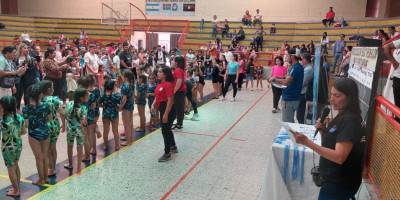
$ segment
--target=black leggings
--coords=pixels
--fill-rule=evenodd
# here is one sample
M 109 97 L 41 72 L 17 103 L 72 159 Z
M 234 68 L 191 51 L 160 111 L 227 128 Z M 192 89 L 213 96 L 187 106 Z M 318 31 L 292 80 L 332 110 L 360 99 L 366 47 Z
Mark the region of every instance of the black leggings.
M 260 50 L 259 49 L 260 46 L 261 48 L 261 52 L 263 50 L 263 46 L 262 48 L 263 42 L 263 37 L 258 37 L 257 35 L 256 40 L 256 51 Z
M 184 103 L 185 91 L 177 91 L 174 96 L 174 104 L 176 112 L 177 124 L 179 126 L 183 126 L 184 112 Z M 181 83 L 184 84 L 186 83 Z
M 161 125 L 162 133 L 164 141 L 165 148 L 164 149 L 166 154 L 170 153 L 170 147 L 172 146 L 176 146 L 173 133 L 171 129 L 172 127 L 173 122 L 176 116 L 174 105 L 172 107 L 168 115 L 168 122 L 166 123 L 162 123 L 163 116 L 165 112 L 167 106 L 167 102 L 161 102 L 160 106 L 159 106 Z
M 277 109 L 278 107 L 279 102 L 282 94 L 283 89 L 281 88 L 276 87 L 273 85 L 272 84 L 273 98 L 273 108 Z
M 238 89 L 239 87 L 241 90 L 242 87 L 244 75 L 244 73 L 239 73 L 238 85 Z
M 53 84 L 54 91 L 53 96 L 56 96 L 60 98 L 61 100 L 62 90 L 62 83 L 61 79 L 54 79 L 47 76 L 43 79 L 48 80 L 50 80 Z
M 233 90 L 233 95 L 234 99 L 236 97 L 237 89 L 237 83 L 235 83 L 236 77 L 238 75 L 228 75 L 225 85 L 224 89 L 223 90 L 223 97 L 225 97 L 227 92 L 230 85 L 232 84 Z

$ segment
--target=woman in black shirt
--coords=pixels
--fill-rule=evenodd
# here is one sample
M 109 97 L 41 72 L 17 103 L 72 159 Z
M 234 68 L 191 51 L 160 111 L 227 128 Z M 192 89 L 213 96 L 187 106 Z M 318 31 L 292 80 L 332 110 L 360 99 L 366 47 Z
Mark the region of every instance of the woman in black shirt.
M 359 188 L 362 179 L 363 161 L 365 154 L 364 148 L 365 144 L 365 132 L 362 126 L 361 110 L 359 104 L 358 93 L 358 89 L 355 81 L 347 78 L 343 78 L 336 81 L 331 91 L 331 104 L 334 110 L 338 111 L 337 115 L 326 127 L 319 119 L 316 123 L 315 127 L 320 130 L 322 137 L 322 146 L 315 144 L 305 136 L 296 132 L 293 133 L 297 143 L 303 144 L 321 155 L 319 170 L 324 181 L 320 189 L 319 199 L 330 199 L 347 200 L 354 197 Z
M 213 61 L 213 67 L 211 75 L 212 76 L 212 80 L 214 91 L 214 95 L 213 99 L 218 99 L 219 91 L 219 66 L 220 62 L 219 58 L 215 58 Z

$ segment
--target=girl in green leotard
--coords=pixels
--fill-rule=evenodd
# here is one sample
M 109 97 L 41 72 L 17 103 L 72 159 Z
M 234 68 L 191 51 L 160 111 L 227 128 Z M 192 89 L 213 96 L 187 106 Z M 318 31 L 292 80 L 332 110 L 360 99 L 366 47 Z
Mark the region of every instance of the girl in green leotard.
M 21 154 L 22 148 L 22 142 L 21 135 L 26 134 L 27 132 L 24 119 L 18 114 L 16 114 L 16 99 L 11 96 L 5 96 L 0 99 L 0 130 L 2 134 L 2 146 L 1 146 L 4 162 L 8 170 L 9 178 L 11 182 L 13 188 L 7 191 L 6 196 L 18 197 L 20 194 L 20 175 L 21 177 L 20 169 L 18 163 Z
M 57 152 L 56 145 L 60 131 L 60 127 L 62 132 L 66 131 L 65 130 L 65 119 L 64 121 L 65 116 L 64 111 L 61 106 L 60 100 L 57 96 L 52 96 L 54 91 L 52 82 L 48 80 L 44 80 L 39 83 L 43 91 L 43 94 L 42 103 L 48 103 L 50 106 L 51 104 L 50 108 L 53 119 L 53 127 L 51 130 L 50 137 L 49 158 L 49 169 L 48 176 L 54 176 L 56 175 L 56 171 L 55 167 L 57 158 Z M 62 123 L 61 128 L 59 121 L 57 117 L 57 112 L 60 115 Z

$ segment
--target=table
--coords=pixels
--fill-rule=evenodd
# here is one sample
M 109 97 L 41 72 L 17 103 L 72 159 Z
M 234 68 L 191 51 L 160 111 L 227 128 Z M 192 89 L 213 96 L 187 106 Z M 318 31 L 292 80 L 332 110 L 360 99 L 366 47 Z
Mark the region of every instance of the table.
M 318 196 L 320 188 L 315 186 L 311 176 L 310 171 L 314 165 L 313 162 L 313 152 L 311 149 L 304 147 L 295 147 L 288 134 L 283 127 L 275 139 L 270 152 L 268 160 L 264 179 L 259 199 L 264 200 L 309 200 L 318 199 Z M 289 123 L 293 130 L 303 133 L 308 137 L 312 139 L 314 135 L 315 129 L 313 126 L 300 124 Z M 319 133 L 313 142 L 320 144 L 321 139 Z M 315 152 L 315 164 L 319 165 L 319 155 Z M 292 180 L 292 172 L 297 170 L 297 179 Z M 300 184 L 301 175 L 301 171 L 303 171 L 304 182 Z M 285 166 L 286 166 L 286 181 L 283 179 Z M 293 164 L 294 159 L 298 162 L 297 169 Z M 286 158 L 287 164 L 285 165 L 285 150 L 287 155 Z M 298 157 L 294 156 L 294 152 L 298 152 Z M 304 157 L 304 165 L 301 164 Z

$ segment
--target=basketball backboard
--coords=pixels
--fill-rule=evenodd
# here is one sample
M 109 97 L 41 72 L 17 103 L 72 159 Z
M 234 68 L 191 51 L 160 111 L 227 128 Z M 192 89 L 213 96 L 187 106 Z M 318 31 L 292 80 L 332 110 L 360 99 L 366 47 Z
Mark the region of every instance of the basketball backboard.
M 103 24 L 116 25 L 128 25 L 130 24 L 131 14 L 131 7 L 129 2 L 104 2 L 102 3 L 101 22 Z

